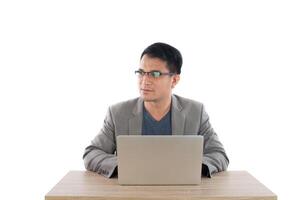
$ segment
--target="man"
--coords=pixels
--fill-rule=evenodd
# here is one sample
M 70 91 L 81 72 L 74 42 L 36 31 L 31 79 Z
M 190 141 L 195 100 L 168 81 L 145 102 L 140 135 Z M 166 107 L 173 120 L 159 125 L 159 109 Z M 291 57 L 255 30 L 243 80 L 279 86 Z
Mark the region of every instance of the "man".
M 103 127 L 100 132 L 86 149 L 83 158 L 86 169 L 103 175 L 109 178 L 117 171 L 116 141 L 116 137 L 121 134 L 152 135 L 158 134 L 165 135 L 184 135 L 195 134 L 204 136 L 204 151 L 202 167 L 202 175 L 210 177 L 214 173 L 228 169 L 227 168 L 229 161 L 224 149 L 212 127 L 204 107 L 201 103 L 172 94 L 173 88 L 179 83 L 182 63 L 182 57 L 180 53 L 176 48 L 164 43 L 154 43 L 145 49 L 141 56 L 139 69 L 135 72 L 138 76 L 138 86 L 141 97 L 120 103 L 109 107 L 104 123 Z

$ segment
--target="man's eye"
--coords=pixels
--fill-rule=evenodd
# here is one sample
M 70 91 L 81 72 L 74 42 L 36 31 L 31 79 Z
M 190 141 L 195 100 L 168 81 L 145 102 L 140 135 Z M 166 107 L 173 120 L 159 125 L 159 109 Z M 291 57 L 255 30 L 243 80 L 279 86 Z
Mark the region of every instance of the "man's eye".
M 154 77 L 158 77 L 162 74 L 158 71 L 153 71 L 155 72 L 151 72 L 152 76 Z

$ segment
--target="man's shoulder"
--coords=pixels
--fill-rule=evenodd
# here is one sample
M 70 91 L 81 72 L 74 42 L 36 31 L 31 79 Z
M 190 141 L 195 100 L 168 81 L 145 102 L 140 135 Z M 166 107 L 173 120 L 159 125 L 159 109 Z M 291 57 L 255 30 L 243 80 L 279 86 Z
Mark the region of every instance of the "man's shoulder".
M 192 106 L 197 107 L 203 107 L 203 103 L 199 102 L 199 101 L 184 97 L 178 95 L 174 95 L 174 96 L 178 102 L 179 102 L 182 107 L 189 107 L 187 106 L 194 107 Z
M 119 112 L 125 112 L 130 111 L 130 113 L 137 104 L 139 100 L 139 97 L 135 98 L 119 102 L 114 104 L 110 106 L 111 111 L 116 113 Z
M 176 95 L 174 95 L 175 99 L 178 102 L 175 104 L 180 111 L 185 115 L 187 119 L 191 121 L 192 119 L 195 123 L 195 121 L 199 120 L 202 114 L 203 112 L 204 114 L 204 107 L 203 103 L 200 102 L 195 100 L 183 97 Z

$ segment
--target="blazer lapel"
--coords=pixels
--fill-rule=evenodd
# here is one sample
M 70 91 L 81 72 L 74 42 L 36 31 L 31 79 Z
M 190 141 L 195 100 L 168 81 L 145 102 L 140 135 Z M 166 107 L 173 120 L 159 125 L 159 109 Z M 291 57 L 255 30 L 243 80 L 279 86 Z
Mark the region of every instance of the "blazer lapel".
M 133 109 L 133 118 L 132 116 L 129 120 L 129 135 L 141 135 L 142 133 L 142 124 L 143 106 L 143 101 L 140 97 L 137 102 L 137 103 Z
M 184 133 L 185 121 L 185 117 L 184 113 L 180 112 L 182 111 L 182 105 L 181 107 L 180 103 L 177 98 L 173 95 L 172 96 L 172 120 L 172 135 L 183 135 Z

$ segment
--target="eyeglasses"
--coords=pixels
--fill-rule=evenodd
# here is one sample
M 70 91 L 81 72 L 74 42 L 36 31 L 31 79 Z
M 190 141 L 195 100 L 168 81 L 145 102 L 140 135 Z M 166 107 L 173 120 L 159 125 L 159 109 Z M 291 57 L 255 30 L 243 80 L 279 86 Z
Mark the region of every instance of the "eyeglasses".
M 150 77 L 157 78 L 162 76 L 167 75 L 171 76 L 177 74 L 175 73 L 170 73 L 172 72 L 166 73 L 164 73 L 156 70 L 148 72 L 146 72 L 142 70 L 139 70 L 135 71 L 135 74 L 139 77 L 143 77 L 144 75 L 148 75 Z

